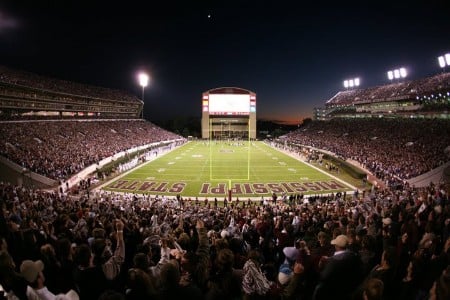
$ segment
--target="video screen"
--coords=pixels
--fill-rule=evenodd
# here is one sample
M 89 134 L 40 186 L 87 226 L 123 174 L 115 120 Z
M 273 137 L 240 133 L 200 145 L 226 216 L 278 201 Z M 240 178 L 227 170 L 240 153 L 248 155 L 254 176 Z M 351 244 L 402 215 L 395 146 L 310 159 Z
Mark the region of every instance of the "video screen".
M 209 114 L 214 115 L 249 115 L 250 111 L 250 95 L 246 94 L 209 94 Z

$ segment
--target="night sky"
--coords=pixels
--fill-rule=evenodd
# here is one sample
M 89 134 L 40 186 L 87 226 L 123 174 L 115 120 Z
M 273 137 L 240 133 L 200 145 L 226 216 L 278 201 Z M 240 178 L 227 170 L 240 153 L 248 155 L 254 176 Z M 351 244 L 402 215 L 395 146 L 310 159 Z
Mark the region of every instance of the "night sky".
M 294 123 L 312 115 L 313 107 L 319 107 L 340 90 L 344 79 L 360 76 L 362 88 L 388 83 L 386 71 L 403 66 L 408 69 L 410 79 L 422 78 L 442 71 L 437 64 L 437 56 L 450 52 L 450 1 L 439 0 L 419 1 L 248 1 L 244 0 L 212 1 L 189 0 L 179 1 L 84 1 L 60 0 L 0 1 L 0 65 L 51 77 L 126 91 L 140 97 L 142 90 L 135 75 L 143 69 L 151 75 L 151 82 L 145 90 L 145 116 L 151 120 L 181 116 L 201 117 L 201 92 L 217 87 L 236 86 L 257 92 L 257 118 Z

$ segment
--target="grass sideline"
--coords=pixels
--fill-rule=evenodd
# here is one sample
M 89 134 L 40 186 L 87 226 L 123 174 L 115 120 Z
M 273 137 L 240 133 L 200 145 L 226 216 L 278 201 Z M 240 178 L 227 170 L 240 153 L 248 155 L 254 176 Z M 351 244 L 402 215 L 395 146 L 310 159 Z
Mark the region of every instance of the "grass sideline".
M 348 191 L 354 191 L 353 187 L 349 184 L 293 157 L 285 154 L 259 141 L 250 141 L 228 142 L 222 141 L 214 142 L 192 141 L 170 152 L 142 165 L 105 185 L 102 189 L 107 191 L 143 194 L 191 197 L 228 197 L 230 189 L 233 197 L 252 198 L 268 197 L 274 193 L 279 196 L 286 194 L 302 194 L 306 195 Z

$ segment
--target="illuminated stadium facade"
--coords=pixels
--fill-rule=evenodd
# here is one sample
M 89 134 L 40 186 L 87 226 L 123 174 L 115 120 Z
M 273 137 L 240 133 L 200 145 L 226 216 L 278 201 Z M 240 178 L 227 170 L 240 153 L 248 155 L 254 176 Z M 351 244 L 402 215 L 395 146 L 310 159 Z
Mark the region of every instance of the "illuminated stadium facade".
M 245 139 L 256 139 L 256 93 L 245 89 L 234 87 L 222 87 L 205 91 L 202 96 L 202 119 L 201 123 L 203 139 L 228 139 L 232 138 Z
M 131 119 L 140 117 L 143 109 L 143 104 L 141 100 L 134 96 L 119 90 L 114 90 L 56 79 L 43 77 L 35 74 L 14 70 L 0 66 L 0 115 L 5 119 L 14 118 L 23 116 L 48 117 L 84 117 L 107 118 L 126 118 Z
M 405 117 L 409 118 L 413 117 L 418 118 L 450 118 L 449 110 L 450 106 L 450 73 L 440 73 L 440 74 L 417 80 L 404 80 L 386 85 L 371 87 L 363 89 L 358 88 L 345 90 L 339 92 L 327 101 L 324 108 L 314 108 L 314 119 L 319 120 L 328 120 L 337 117 L 345 118 L 364 117 Z

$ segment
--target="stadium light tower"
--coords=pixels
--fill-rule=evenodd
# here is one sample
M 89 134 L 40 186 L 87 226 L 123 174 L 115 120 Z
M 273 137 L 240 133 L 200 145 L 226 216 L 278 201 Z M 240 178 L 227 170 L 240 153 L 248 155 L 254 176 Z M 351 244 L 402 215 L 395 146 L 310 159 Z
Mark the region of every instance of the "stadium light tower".
M 445 68 L 448 66 L 450 66 L 450 53 L 448 53 L 444 55 L 438 57 L 438 62 L 440 67 L 445 71 Z
M 146 73 L 141 72 L 138 76 L 139 82 L 139 83 L 142 87 L 142 105 L 143 103 L 142 112 L 142 120 L 144 117 L 144 91 L 146 86 L 148 85 L 149 77 Z
M 360 84 L 360 78 L 358 77 L 355 78 L 346 80 L 343 81 L 343 84 L 346 89 L 351 88 L 358 87 Z
M 391 81 L 395 79 L 397 79 L 406 78 L 407 74 L 407 72 L 406 68 L 402 67 L 401 68 L 388 71 L 387 74 L 389 80 Z

